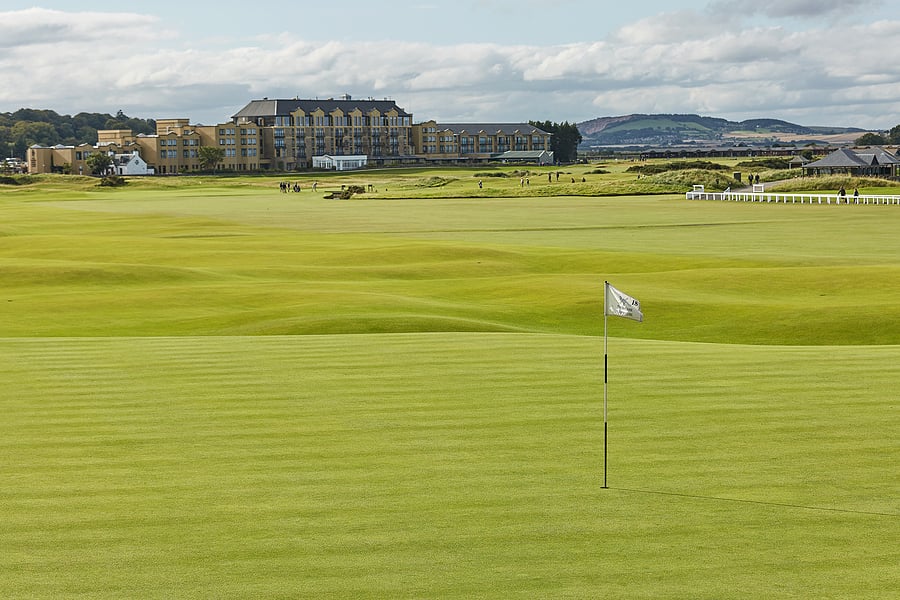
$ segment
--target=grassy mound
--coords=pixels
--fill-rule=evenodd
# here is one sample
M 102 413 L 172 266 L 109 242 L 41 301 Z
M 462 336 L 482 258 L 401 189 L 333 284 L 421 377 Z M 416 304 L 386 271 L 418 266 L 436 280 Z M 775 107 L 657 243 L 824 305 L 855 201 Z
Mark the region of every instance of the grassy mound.
M 879 178 L 852 177 L 843 175 L 797 178 L 772 185 L 769 189 L 773 191 L 788 192 L 820 191 L 835 192 L 843 186 L 850 194 L 855 187 L 862 188 L 881 188 L 896 187 L 898 183 Z
M 414 183 L 415 187 L 424 188 L 438 188 L 446 186 L 455 181 L 455 179 L 446 177 L 436 176 L 424 178 Z
M 640 173 L 646 175 L 650 175 L 659 174 L 668 171 L 691 170 L 700 170 L 727 171 L 731 168 L 720 163 L 702 160 L 685 161 L 651 162 L 643 164 L 631 166 L 625 171 L 631 173 Z
M 749 170 L 754 173 L 766 170 L 781 170 L 790 168 L 790 161 L 784 158 L 778 157 L 769 157 L 738 162 L 735 167 Z
M 653 183 L 670 186 L 684 192 L 689 191 L 693 185 L 704 185 L 707 191 L 721 191 L 731 187 L 736 187 L 740 185 L 733 177 L 717 170 L 697 169 L 684 170 L 668 171 L 649 176 L 646 180 Z

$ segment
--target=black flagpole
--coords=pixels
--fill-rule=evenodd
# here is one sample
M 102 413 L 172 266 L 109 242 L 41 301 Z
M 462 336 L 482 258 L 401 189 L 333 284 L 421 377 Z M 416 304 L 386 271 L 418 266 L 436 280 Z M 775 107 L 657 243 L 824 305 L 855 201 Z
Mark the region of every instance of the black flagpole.
M 608 396 L 607 391 L 608 375 L 608 330 L 607 326 L 608 318 L 607 313 L 608 291 L 608 280 L 604 287 L 604 393 L 603 406 L 604 428 L 604 447 L 603 488 L 607 489 L 607 463 L 608 447 L 607 443 L 608 433 Z

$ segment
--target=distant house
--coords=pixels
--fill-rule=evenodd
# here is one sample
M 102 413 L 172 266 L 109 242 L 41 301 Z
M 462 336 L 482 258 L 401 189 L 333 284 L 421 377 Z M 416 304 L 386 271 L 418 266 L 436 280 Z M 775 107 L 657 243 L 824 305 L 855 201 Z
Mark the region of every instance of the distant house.
M 801 155 L 795 155 L 789 162 L 789 167 L 792 169 L 801 168 L 805 166 L 812 161 Z
M 117 175 L 144 175 L 153 174 L 153 170 L 149 168 L 146 162 L 141 158 L 139 152 L 135 152 L 128 154 L 115 154 L 113 157 L 113 166 Z
M 854 176 L 889 177 L 897 177 L 900 173 L 900 160 L 883 149 L 877 147 L 865 149 L 855 150 L 841 148 L 819 160 L 803 165 L 803 174 L 808 176 L 842 174 Z

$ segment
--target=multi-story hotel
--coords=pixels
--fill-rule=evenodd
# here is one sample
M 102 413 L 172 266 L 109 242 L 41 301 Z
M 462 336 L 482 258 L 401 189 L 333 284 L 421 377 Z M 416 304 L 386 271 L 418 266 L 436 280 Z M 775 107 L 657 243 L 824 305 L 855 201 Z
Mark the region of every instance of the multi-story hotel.
M 336 100 L 273 100 L 265 99 L 252 101 L 231 118 L 237 126 L 257 126 L 265 132 L 264 157 L 261 168 L 282 171 L 308 167 L 316 156 L 366 155 L 368 162 L 381 166 L 404 164 L 416 156 L 412 142 L 413 116 L 389 100 L 353 100 L 348 95 Z
M 233 116 L 230 122 L 214 125 L 191 125 L 188 119 L 158 119 L 156 135 L 133 134 L 130 130 L 100 130 L 97 145 L 33 147 L 28 150 L 29 172 L 36 173 L 63 172 L 88 174 L 87 158 L 93 153 L 102 152 L 124 159 L 137 153 L 146 164 L 148 172 L 159 174 L 188 173 L 201 170 L 199 148 L 209 146 L 222 148 L 224 158 L 217 168 L 229 171 L 293 171 L 336 162 L 321 160 L 345 158 L 344 164 L 382 166 L 446 163 L 450 164 L 504 161 L 552 162 L 549 133 L 527 124 L 440 124 L 432 120 L 413 125 L 413 116 L 390 100 L 356 100 L 344 95 L 339 99 L 253 100 Z

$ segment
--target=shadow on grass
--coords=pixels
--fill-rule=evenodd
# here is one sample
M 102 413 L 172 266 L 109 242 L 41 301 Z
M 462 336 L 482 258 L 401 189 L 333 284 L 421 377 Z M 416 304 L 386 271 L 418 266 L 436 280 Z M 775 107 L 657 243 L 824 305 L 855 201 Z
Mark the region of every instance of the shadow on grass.
M 627 488 L 618 488 L 611 486 L 606 489 L 649 495 L 658 495 L 723 502 L 742 503 L 758 505 L 784 507 L 808 510 L 842 513 L 858 514 L 891 517 L 898 518 L 900 514 L 835 508 L 820 507 L 796 504 L 772 502 L 734 498 L 730 498 L 673 492 L 668 492 L 651 490 Z

